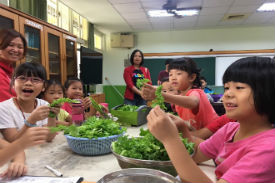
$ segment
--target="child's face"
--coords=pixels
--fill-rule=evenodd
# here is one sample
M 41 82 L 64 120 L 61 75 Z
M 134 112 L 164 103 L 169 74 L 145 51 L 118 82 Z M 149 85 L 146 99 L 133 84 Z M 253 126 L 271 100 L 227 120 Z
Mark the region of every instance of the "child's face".
M 176 95 L 177 94 L 177 90 L 174 89 L 169 81 L 165 81 L 167 82 L 163 82 L 162 85 L 162 92 L 164 92 L 170 94 Z
M 251 119 L 253 120 L 258 119 L 256 116 L 260 115 L 256 112 L 254 102 L 253 96 L 253 92 L 251 88 L 248 84 L 237 82 L 227 82 L 229 83 L 225 83 L 224 88 L 223 102 L 226 112 L 226 114 L 229 118 L 237 120 L 241 120 L 243 119 L 247 120 Z
M 22 75 L 21 75 L 14 79 L 14 87 L 17 97 L 23 100 L 32 100 L 36 98 L 41 92 L 43 89 L 44 91 L 44 82 L 41 78 L 33 76 L 29 77 Z
M 63 98 L 63 91 L 60 85 L 51 85 L 47 90 L 45 93 L 44 98 L 44 99 L 50 103 L 51 103 L 55 100 L 60 99 L 58 98 Z
M 67 97 L 71 99 L 81 99 L 83 96 L 83 87 L 81 82 L 77 81 L 76 81 L 72 83 L 71 84 L 67 90 L 66 93 Z
M 200 80 L 201 82 L 201 88 L 204 89 L 206 87 L 207 83 L 205 80 Z
M 183 91 L 187 90 L 191 88 L 196 77 L 196 75 L 190 75 L 185 71 L 180 70 L 176 69 L 171 69 L 169 73 L 169 81 L 172 85 L 172 87 L 176 90 Z

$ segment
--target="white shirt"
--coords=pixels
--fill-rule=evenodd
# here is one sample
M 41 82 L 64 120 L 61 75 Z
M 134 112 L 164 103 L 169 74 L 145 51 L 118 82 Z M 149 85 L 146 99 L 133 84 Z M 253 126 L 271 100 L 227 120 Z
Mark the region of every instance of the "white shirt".
M 0 129 L 13 128 L 17 128 L 15 129 L 20 130 L 24 125 L 24 118 L 21 111 L 16 106 L 13 101 L 13 98 L 7 100 L 6 101 L 0 102 Z M 37 107 L 50 104 L 48 102 L 41 99 L 36 99 L 37 103 Z M 48 121 L 48 118 L 43 119 L 45 120 L 38 121 L 37 120 L 36 125 L 39 126 L 47 125 Z M 25 113 L 24 111 L 24 115 L 27 120 L 31 113 Z

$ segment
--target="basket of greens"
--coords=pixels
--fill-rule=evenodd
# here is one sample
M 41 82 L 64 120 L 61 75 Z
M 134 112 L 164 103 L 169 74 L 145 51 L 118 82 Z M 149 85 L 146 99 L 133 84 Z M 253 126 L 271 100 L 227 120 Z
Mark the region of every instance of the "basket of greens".
M 150 112 L 151 108 L 145 105 L 140 106 L 128 105 L 122 105 L 124 104 L 116 106 L 115 107 L 111 109 L 111 113 L 113 117 L 114 116 L 118 118 L 117 122 L 118 122 L 124 125 L 129 125 L 138 126 L 143 124 L 147 122 L 147 114 Z
M 121 168 L 148 168 L 160 170 L 168 173 L 175 176 L 177 174 L 162 143 L 157 140 L 149 131 L 150 130 L 145 130 L 141 129 L 140 134 L 141 137 L 135 138 L 130 138 L 126 136 L 119 137 L 117 141 L 113 142 L 111 148 L 113 154 L 116 158 Z M 194 151 L 194 143 L 190 143 L 187 139 L 183 138 L 182 137 L 182 141 L 187 149 L 190 155 L 192 155 Z
M 111 152 L 110 147 L 112 142 L 117 140 L 121 136 L 126 132 L 126 128 L 121 128 L 119 124 L 115 122 L 110 119 L 105 119 L 93 117 L 89 117 L 86 121 L 82 126 L 77 126 L 73 125 L 69 126 L 64 126 L 52 127 L 51 130 L 53 132 L 60 131 L 64 131 L 64 135 L 65 135 L 69 146 L 73 152 L 83 155 L 99 155 L 109 153 Z

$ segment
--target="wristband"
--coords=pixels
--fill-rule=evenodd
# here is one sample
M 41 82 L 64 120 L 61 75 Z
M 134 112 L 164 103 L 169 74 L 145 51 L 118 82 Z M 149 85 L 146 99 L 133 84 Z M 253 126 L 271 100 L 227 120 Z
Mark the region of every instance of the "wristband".
M 29 123 L 25 118 L 24 122 L 26 126 L 31 127 L 36 127 L 38 125 L 34 124 Z

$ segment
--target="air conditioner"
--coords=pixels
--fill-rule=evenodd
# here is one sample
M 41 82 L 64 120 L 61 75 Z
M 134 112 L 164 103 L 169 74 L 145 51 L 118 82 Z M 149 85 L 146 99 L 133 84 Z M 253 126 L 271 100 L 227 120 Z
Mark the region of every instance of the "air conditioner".
M 111 34 L 111 47 L 114 48 L 133 48 L 134 46 L 134 35 L 130 33 L 117 33 L 115 34 Z

